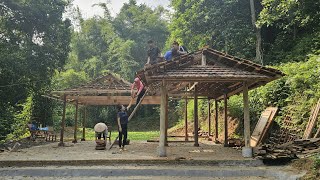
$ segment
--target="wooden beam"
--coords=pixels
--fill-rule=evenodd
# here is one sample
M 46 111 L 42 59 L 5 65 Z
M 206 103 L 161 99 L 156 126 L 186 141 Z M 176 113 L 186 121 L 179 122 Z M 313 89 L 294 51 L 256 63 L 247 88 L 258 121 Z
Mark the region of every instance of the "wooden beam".
M 129 104 L 129 103 L 131 100 L 131 96 L 67 96 L 67 99 L 78 99 L 79 103 L 87 105 L 108 105 Z M 146 96 L 144 100 L 140 103 L 145 104 L 156 104 L 154 105 L 160 104 L 160 96 Z M 137 103 L 134 100 L 133 104 Z
M 218 114 L 219 116 L 218 111 L 218 102 L 219 101 L 215 100 L 215 142 L 217 142 L 218 138 Z
M 168 146 L 168 125 L 169 127 L 168 123 L 168 119 L 169 121 L 168 116 L 168 96 L 166 93 L 166 97 L 165 112 L 166 110 L 165 115 L 166 115 L 165 118 L 165 146 Z
M 64 95 L 62 94 L 71 95 L 75 95 L 75 94 L 79 95 L 90 94 L 94 95 L 99 94 L 116 94 L 131 93 L 131 90 L 129 89 L 125 90 L 117 89 L 107 90 L 85 89 L 80 89 L 78 90 L 74 90 L 58 91 L 52 91 L 51 94 L 59 94 Z
M 202 59 L 201 64 L 202 66 L 206 66 L 207 64 L 206 56 L 203 52 L 202 54 Z
M 76 100 L 76 104 L 75 107 L 76 105 L 75 109 L 76 107 L 75 114 L 74 129 L 74 140 L 71 142 L 76 143 L 77 143 L 77 133 L 78 125 L 77 127 L 78 119 L 78 100 Z
M 66 107 L 66 95 L 64 95 L 63 104 L 63 112 L 61 124 L 60 138 L 60 142 L 59 142 L 58 146 L 64 146 L 64 135 L 65 123 Z
M 208 100 L 208 129 L 209 137 L 211 134 L 211 103 L 209 98 Z
M 224 146 L 227 147 L 228 145 L 228 121 L 227 117 L 228 119 L 227 113 L 228 109 L 227 111 L 227 94 L 224 94 Z
M 185 118 L 185 141 L 188 141 L 188 100 L 189 99 L 185 98 L 185 114 L 184 112 Z
M 195 140 L 194 146 L 198 147 L 199 146 L 198 139 L 198 99 L 197 90 L 198 92 L 197 88 L 198 90 L 197 86 L 195 86 L 194 97 L 194 142 Z
M 227 93 L 227 97 L 229 97 L 242 92 L 243 91 L 243 87 L 239 87 L 239 88 L 231 92 L 229 92 Z M 249 87 L 254 84 L 258 82 L 256 81 L 252 82 L 246 82 L 248 83 L 248 87 Z M 216 98 L 217 100 L 221 100 L 225 97 L 224 96 L 224 95 L 217 97 Z
M 186 90 L 188 91 L 192 91 L 198 83 L 199 82 L 195 82 L 189 89 Z
M 150 80 L 159 80 L 157 81 L 164 79 L 167 81 L 184 82 L 235 82 L 249 80 L 256 80 L 269 82 L 275 79 L 273 78 L 258 76 L 248 77 L 250 76 L 236 77 L 232 77 L 228 76 L 222 77 L 218 77 L 205 75 L 196 77 L 194 76 L 189 75 L 181 76 L 176 76 L 160 75 L 157 75 L 153 76 L 149 76 Z
M 244 135 L 245 143 L 245 147 L 250 147 L 250 121 L 249 110 L 249 106 L 248 89 L 248 83 L 246 82 L 244 82 L 243 89 L 243 95 L 244 111 Z
M 86 125 L 87 112 L 87 108 L 85 107 L 84 106 L 83 115 L 83 122 L 82 123 L 83 129 L 82 134 L 83 132 L 81 141 L 85 141 L 85 137 L 86 137 L 85 133 Z
M 160 157 L 165 157 L 167 156 L 165 144 L 165 138 L 166 118 L 166 98 L 167 94 L 166 87 L 166 81 L 162 81 L 162 84 L 160 89 L 161 91 L 161 98 L 160 115 L 160 135 L 159 146 L 159 150 L 158 152 Z

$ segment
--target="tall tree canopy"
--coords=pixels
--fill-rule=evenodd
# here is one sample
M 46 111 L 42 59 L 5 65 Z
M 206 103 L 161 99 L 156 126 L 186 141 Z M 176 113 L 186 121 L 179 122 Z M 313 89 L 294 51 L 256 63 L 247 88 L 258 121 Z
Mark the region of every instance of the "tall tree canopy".
M 12 121 L 13 111 L 17 112 L 21 108 L 16 106 L 25 102 L 26 98 L 32 94 L 38 94 L 48 87 L 50 80 L 56 69 L 62 68 L 68 55 L 70 39 L 70 20 L 62 20 L 62 15 L 67 4 L 64 0 L 51 1 L 41 0 L 19 0 L 15 1 L 9 0 L 3 0 L 0 4 L 0 99 L 0 124 Z M 38 108 L 37 103 L 33 103 L 34 108 Z M 7 132 L 1 130 L 1 134 Z M 7 129 L 10 130 L 10 125 Z
M 172 0 L 172 6 L 175 11 L 173 15 L 172 23 L 170 25 L 171 36 L 168 40 L 171 42 L 176 39 L 193 51 L 206 45 L 209 45 L 218 50 L 224 51 L 228 53 L 242 57 L 253 58 L 255 55 L 255 48 L 254 29 L 252 28 L 250 10 L 250 5 L 248 0 L 214 0 L 216 1 L 206 0 L 197 1 L 191 0 Z

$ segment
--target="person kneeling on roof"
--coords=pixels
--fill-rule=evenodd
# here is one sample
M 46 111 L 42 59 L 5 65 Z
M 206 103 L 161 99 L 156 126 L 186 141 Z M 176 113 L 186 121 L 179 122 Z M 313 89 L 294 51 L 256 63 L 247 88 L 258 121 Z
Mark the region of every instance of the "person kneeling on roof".
M 131 86 L 131 96 L 133 99 L 137 97 L 136 106 L 137 106 L 143 96 L 144 96 L 145 92 L 146 91 L 142 82 L 137 76 L 134 80 L 134 82 Z M 136 87 L 137 91 L 135 93 L 134 90 Z
M 102 136 L 105 141 L 108 133 L 108 128 L 106 124 L 104 123 L 97 123 L 94 127 L 95 132 L 95 136 L 96 140 L 98 139 L 100 140 L 101 138 Z
M 188 54 L 188 51 L 186 47 L 184 46 L 180 46 L 178 42 L 176 41 L 174 41 L 172 45 L 172 57 L 174 58 L 178 56 Z

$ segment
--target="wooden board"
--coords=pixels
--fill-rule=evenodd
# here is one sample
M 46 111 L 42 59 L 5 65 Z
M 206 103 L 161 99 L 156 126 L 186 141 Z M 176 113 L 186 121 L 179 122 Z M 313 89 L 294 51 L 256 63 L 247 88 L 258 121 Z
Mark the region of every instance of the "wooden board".
M 74 96 L 67 96 L 68 99 L 73 99 L 78 100 L 79 104 L 92 105 L 116 105 L 121 104 L 125 105 L 129 104 L 132 100 L 131 96 L 78 96 L 80 97 Z M 156 104 L 154 105 L 160 104 L 160 96 L 146 96 L 143 101 L 142 104 Z M 135 99 L 132 103 L 133 105 L 136 103 Z
M 251 147 L 256 147 L 264 138 L 269 128 L 276 113 L 278 108 L 274 107 L 268 107 L 263 111 L 259 120 L 257 123 L 255 128 L 251 136 L 250 143 Z
M 303 136 L 303 139 L 308 139 L 312 137 L 312 134 L 313 130 L 317 123 L 317 118 L 319 114 L 320 108 L 320 99 L 319 99 L 315 107 L 312 109 L 310 117 Z

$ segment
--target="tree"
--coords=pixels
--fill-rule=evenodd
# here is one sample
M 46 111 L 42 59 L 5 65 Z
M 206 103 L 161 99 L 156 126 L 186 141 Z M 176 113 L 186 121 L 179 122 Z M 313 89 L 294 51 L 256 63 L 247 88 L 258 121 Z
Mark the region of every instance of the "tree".
M 256 35 L 256 56 L 255 60 L 258 62 L 260 62 L 263 66 L 263 57 L 261 48 L 262 44 L 261 32 L 261 28 L 256 26 L 256 17 L 254 0 L 250 0 L 250 7 L 251 13 L 252 25 L 255 31 Z
M 68 19 L 62 20 L 62 14 L 67 3 L 63 0 L 57 0 L 53 2 L 49 2 L 44 0 L 29 0 L 19 1 L 3 0 L 0 4 L 0 85 L 0 97 L 1 99 L 0 106 L 5 108 L 1 110 L 0 114 L 7 114 L 6 118 L 11 118 L 15 116 L 9 115 L 6 111 L 15 113 L 23 109 L 16 104 L 24 104 L 27 98 L 31 94 L 35 97 L 43 93 L 47 89 L 50 84 L 50 80 L 57 68 L 62 68 L 68 55 L 70 38 L 70 22 Z
M 252 58 L 254 57 L 254 33 L 251 22 L 250 9 L 249 1 L 245 0 L 217 0 L 213 1 L 207 0 L 198 1 L 188 0 L 173 0 L 171 5 L 175 11 L 172 17 L 172 22 L 169 27 L 171 34 L 167 44 L 168 44 L 174 40 L 177 40 L 188 47 L 192 52 L 204 46 L 208 45 L 218 50 L 241 57 Z
M 169 34 L 166 20 L 162 18 L 165 12 L 165 10 L 161 7 L 159 7 L 154 10 L 144 4 L 138 5 L 135 0 L 130 0 L 129 3 L 125 3 L 121 9 L 118 15 L 114 18 L 113 23 L 115 30 L 116 34 L 124 40 L 131 40 L 136 44 L 132 49 L 132 56 L 134 60 L 138 63 L 138 66 L 133 69 L 133 73 L 139 69 L 141 69 L 146 62 L 147 58 L 147 41 L 150 39 L 154 40 L 159 48 L 161 49 L 164 47 L 167 37 Z

